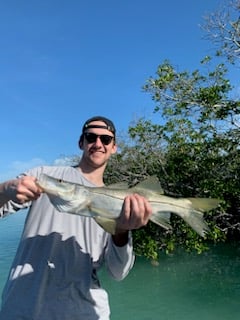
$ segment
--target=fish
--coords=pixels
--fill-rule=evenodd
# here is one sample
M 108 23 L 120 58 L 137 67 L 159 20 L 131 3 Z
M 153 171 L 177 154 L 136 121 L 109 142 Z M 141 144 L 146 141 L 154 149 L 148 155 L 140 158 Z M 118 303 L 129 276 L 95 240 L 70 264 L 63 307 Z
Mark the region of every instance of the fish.
M 92 218 L 107 232 L 114 234 L 116 228 L 117 220 L 120 215 L 123 203 L 126 196 L 130 194 L 137 193 L 145 197 L 149 202 L 152 208 L 152 214 L 149 219 L 154 223 L 167 230 L 172 229 L 170 221 L 171 214 L 175 214 L 185 221 L 190 227 L 198 233 L 201 237 L 205 237 L 209 230 L 208 226 L 204 219 L 204 213 L 216 208 L 220 203 L 219 199 L 211 198 L 176 198 L 165 195 L 162 189 L 159 181 L 156 176 L 151 176 L 134 186 L 129 188 L 124 184 L 113 184 L 108 186 L 98 187 L 90 187 L 76 183 L 65 181 L 42 173 L 39 177 L 36 182 L 41 189 L 48 197 L 51 203 L 58 211 Z

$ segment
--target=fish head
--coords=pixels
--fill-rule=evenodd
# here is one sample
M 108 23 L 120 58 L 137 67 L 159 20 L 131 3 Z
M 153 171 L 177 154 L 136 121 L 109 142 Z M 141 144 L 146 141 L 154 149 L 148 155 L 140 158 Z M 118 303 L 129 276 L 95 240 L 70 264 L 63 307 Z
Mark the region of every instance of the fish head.
M 41 174 L 36 182 L 38 186 L 42 189 L 44 193 L 46 193 L 49 199 L 52 204 L 57 210 L 61 212 L 76 213 L 80 214 L 83 216 L 93 216 L 89 210 L 89 197 L 88 190 L 84 187 L 82 185 L 76 184 L 58 179 L 53 177 L 46 174 Z
M 55 178 L 46 174 L 42 173 L 37 180 L 37 184 L 42 190 L 48 194 L 50 194 L 58 196 L 65 196 L 68 194 L 72 194 L 74 190 L 74 184 L 69 183 L 64 181 L 61 179 Z

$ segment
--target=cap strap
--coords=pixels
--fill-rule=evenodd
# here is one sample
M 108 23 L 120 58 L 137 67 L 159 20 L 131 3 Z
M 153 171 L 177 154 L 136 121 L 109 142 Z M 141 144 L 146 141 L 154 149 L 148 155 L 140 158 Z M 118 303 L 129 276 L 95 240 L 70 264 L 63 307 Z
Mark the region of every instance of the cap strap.
M 94 128 L 99 128 L 106 129 L 112 132 L 113 130 L 114 129 L 110 126 L 104 125 L 87 125 L 89 124 L 85 125 L 85 129 Z

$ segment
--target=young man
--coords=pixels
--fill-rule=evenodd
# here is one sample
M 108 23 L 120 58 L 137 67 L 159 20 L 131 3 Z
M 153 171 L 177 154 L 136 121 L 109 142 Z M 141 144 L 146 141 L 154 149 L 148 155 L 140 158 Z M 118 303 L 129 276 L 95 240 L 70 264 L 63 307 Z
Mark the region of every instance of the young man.
M 79 165 L 75 167 L 53 167 L 48 166 L 38 167 L 30 170 L 16 179 L 4 182 L 0 186 L 0 216 L 5 215 L 26 207 L 30 208 L 26 220 L 21 240 L 6 284 L 3 293 L 0 320 L 51 320 L 55 319 L 64 320 L 93 320 L 98 319 L 107 320 L 110 316 L 108 297 L 106 292 L 101 286 L 96 274 L 104 262 L 110 275 L 116 280 L 120 280 L 127 276 L 134 263 L 134 256 L 131 235 L 128 231 L 141 227 L 147 223 L 152 212 L 148 201 L 139 195 L 135 194 L 130 195 L 125 198 L 120 216 L 117 222 L 116 232 L 114 236 L 107 233 L 91 218 L 58 212 L 50 203 L 47 196 L 41 192 L 35 182 L 42 172 L 57 178 L 92 187 L 104 185 L 103 174 L 110 156 L 116 152 L 117 148 L 115 141 L 116 131 L 113 122 L 105 117 L 97 116 L 86 121 L 82 129 L 82 133 L 79 140 L 79 147 L 83 152 Z

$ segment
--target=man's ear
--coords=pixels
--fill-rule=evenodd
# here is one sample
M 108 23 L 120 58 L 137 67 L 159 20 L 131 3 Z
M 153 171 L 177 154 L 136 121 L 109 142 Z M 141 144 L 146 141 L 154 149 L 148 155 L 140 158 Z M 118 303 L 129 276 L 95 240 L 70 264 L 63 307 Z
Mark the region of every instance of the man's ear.
M 78 143 L 80 149 L 83 150 L 83 139 L 82 134 L 81 136 Z
M 115 154 L 117 151 L 117 146 L 118 145 L 114 144 L 112 150 L 112 152 L 110 153 Z

